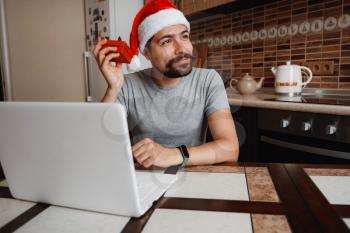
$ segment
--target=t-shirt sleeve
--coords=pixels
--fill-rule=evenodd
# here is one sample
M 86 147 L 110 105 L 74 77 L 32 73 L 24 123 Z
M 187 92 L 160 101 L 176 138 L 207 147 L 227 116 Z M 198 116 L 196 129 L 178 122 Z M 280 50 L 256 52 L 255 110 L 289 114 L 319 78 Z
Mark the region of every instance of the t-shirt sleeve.
M 125 80 L 122 88 L 117 98 L 116 102 L 122 104 L 124 106 L 127 113 L 127 115 L 129 111 L 128 110 L 128 101 L 127 90 L 127 86 Z
M 229 104 L 224 84 L 222 79 L 218 73 L 214 70 L 212 70 L 208 78 L 210 79 L 208 83 L 207 90 L 206 94 L 205 109 L 206 116 L 209 116 L 210 113 L 220 110 L 225 109 L 230 109 Z

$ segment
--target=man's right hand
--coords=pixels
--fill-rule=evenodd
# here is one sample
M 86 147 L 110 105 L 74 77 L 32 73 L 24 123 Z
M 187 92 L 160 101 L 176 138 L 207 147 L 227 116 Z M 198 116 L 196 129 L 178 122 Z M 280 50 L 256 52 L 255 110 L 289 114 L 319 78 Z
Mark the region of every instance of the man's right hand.
M 108 90 L 107 88 L 105 99 L 109 95 L 113 95 L 114 99 L 112 96 L 106 99 L 111 99 L 107 102 L 114 102 L 120 91 L 123 85 L 124 80 L 124 76 L 122 72 L 122 64 L 118 63 L 114 66 L 111 62 L 112 59 L 121 56 L 117 51 L 117 47 L 107 47 L 102 50 L 102 45 L 107 42 L 106 38 L 98 41 L 93 51 L 95 58 L 104 77 L 108 85 Z

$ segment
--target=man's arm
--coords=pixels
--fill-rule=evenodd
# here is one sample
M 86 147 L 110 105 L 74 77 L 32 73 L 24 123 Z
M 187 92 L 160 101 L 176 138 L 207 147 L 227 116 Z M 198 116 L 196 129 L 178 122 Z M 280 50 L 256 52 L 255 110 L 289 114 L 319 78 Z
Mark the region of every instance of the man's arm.
M 229 107 L 229 105 L 223 81 L 219 74 L 215 71 L 210 71 L 211 78 L 207 87 L 205 111 L 208 119 L 209 128 L 214 140 L 202 145 L 190 148 L 188 150 L 190 157 L 188 164 L 191 165 L 198 165 L 220 163 L 220 162 L 237 161 L 239 152 L 239 145 L 236 133 L 235 127 Z
M 118 63 L 114 65 L 111 62 L 112 59 L 121 56 L 118 52 L 116 47 L 107 47 L 103 49 L 102 46 L 108 41 L 105 39 L 99 40 L 94 48 L 93 53 L 105 80 L 106 80 L 108 86 L 104 96 L 100 102 L 112 103 L 116 102 L 118 96 L 120 92 L 124 82 L 124 77 L 122 71 L 122 64 Z
M 188 150 L 190 157 L 187 165 L 195 165 L 212 164 L 224 162 L 235 162 L 238 160 L 239 150 L 239 145 L 236 132 L 235 127 L 233 120 L 232 115 L 229 109 L 222 109 L 209 114 L 208 118 L 209 128 L 214 140 L 211 142 L 206 143 L 199 146 L 188 148 Z
M 103 98 L 102 98 L 101 102 L 106 103 L 114 103 L 118 100 L 117 99 L 119 93 L 119 90 L 117 89 L 113 89 L 109 87 L 108 87 Z
M 190 157 L 187 165 L 196 165 L 213 164 L 222 162 L 237 161 L 239 152 L 239 145 L 234 124 L 231 113 L 229 109 L 222 109 L 209 114 L 208 119 L 209 127 L 211 131 L 214 141 L 195 147 L 188 148 L 189 155 Z M 138 162 L 147 168 L 151 166 L 163 167 L 167 167 L 181 164 L 183 160 L 180 150 L 176 148 L 166 148 L 150 139 L 146 138 L 136 143 L 132 148 L 133 154 Z

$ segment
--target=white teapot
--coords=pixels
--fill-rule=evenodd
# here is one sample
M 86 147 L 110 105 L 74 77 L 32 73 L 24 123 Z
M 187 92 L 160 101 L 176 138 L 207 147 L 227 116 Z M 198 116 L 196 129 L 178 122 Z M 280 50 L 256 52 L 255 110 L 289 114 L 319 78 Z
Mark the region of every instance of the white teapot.
M 292 65 L 290 61 L 286 61 L 286 65 L 282 65 L 277 67 L 272 67 L 271 70 L 275 77 L 275 92 L 279 94 L 287 94 L 291 96 L 294 95 L 300 95 L 302 91 L 302 90 L 307 84 L 311 82 L 312 78 L 312 72 L 308 67 L 296 65 Z M 304 74 L 307 76 L 307 80 L 304 83 L 302 80 L 302 74 Z

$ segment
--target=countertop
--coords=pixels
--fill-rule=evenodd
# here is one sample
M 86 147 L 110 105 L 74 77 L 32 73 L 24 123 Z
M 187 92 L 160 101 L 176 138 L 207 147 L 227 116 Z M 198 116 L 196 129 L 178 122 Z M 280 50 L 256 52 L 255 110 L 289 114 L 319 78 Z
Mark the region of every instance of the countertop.
M 286 110 L 316 113 L 320 113 L 338 115 L 343 115 L 350 116 L 350 106 L 321 104 L 301 103 L 288 102 L 272 101 L 268 99 L 276 98 L 278 95 L 275 94 L 273 88 L 264 88 L 251 95 L 242 95 L 238 93 L 235 89 L 227 88 L 226 90 L 228 98 L 230 105 L 239 106 L 251 107 L 273 109 Z
M 139 218 L 130 218 L 35 203 L 21 201 L 13 199 L 5 181 L 0 182 L 0 232 L 95 232 L 225 232 L 252 232 L 257 233 L 280 232 L 349 232 L 350 222 L 350 165 L 306 165 L 284 164 L 230 163 L 226 163 L 214 166 L 195 166 L 178 171 L 179 179 L 153 206 L 146 214 Z

